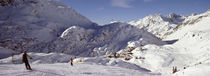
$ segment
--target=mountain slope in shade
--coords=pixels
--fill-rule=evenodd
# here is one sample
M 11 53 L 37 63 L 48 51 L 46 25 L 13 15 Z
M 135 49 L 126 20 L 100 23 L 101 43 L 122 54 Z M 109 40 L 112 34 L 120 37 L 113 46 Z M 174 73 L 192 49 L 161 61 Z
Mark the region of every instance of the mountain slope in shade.
M 47 0 L 28 0 L 24 1 L 20 0 L 16 0 L 13 4 L 14 5 L 5 6 L 1 6 L 0 9 L 1 16 L 0 17 L 0 25 L 4 27 L 9 26 L 7 27 L 8 29 L 14 31 L 16 28 L 19 29 L 17 28 L 21 29 L 16 31 L 21 31 L 26 32 L 25 35 L 29 35 L 26 37 L 31 37 L 36 38 L 41 41 L 50 41 L 54 39 L 59 35 L 67 28 L 73 25 L 76 25 L 87 28 L 91 28 L 93 23 L 83 16 L 76 12 L 73 8 L 69 7 L 62 3 L 57 1 Z M 12 29 L 9 29 L 10 26 Z
M 74 25 L 79 26 L 85 28 L 95 28 L 97 25 L 78 13 L 72 8 L 67 6 L 63 3 L 57 1 L 51 0 L 15 0 L 14 4 L 12 5 L 4 6 L 0 6 L 0 14 L 1 12 L 0 19 L 0 45 L 3 47 L 11 49 L 18 51 L 35 51 L 39 52 L 45 48 L 49 48 L 50 44 L 60 36 L 65 29 Z

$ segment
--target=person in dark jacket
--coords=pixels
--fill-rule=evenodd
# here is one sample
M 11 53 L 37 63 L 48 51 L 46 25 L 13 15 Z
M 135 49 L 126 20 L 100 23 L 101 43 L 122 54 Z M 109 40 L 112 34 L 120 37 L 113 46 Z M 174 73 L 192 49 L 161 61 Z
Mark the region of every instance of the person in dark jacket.
M 71 57 L 70 60 L 71 66 L 73 66 L 73 59 Z
M 33 58 L 28 55 L 27 54 L 25 50 L 24 53 L 22 57 L 22 60 L 25 64 L 26 69 L 28 70 L 32 70 L 30 66 L 27 58 L 29 57 L 31 59 Z

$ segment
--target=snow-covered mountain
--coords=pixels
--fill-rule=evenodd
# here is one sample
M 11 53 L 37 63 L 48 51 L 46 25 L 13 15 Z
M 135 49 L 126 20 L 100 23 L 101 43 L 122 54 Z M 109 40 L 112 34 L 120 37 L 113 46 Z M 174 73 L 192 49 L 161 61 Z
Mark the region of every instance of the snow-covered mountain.
M 182 23 L 182 21 L 184 21 L 186 17 L 174 14 L 175 13 L 171 13 L 171 14 L 166 15 L 168 16 L 163 16 L 159 14 L 151 15 L 145 17 L 145 18 L 137 20 L 138 21 L 132 21 L 128 22 L 129 24 L 134 25 L 140 28 L 143 28 L 152 33 L 156 36 L 160 38 L 165 38 L 166 36 L 166 34 L 167 36 L 169 32 L 173 32 L 175 30 L 172 30 L 178 26 L 178 24 Z
M 210 11 L 197 15 L 193 14 L 188 16 L 182 16 L 172 13 L 166 16 L 159 15 L 159 14 L 147 16 L 145 18 L 127 23 L 117 22 L 113 22 L 103 26 L 99 26 L 78 13 L 72 8 L 58 1 L 52 0 L 16 0 L 10 4 L 1 4 L 0 9 L 0 63 L 11 63 L 11 59 L 17 63 L 21 63 L 21 54 L 18 52 L 27 51 L 32 53 L 27 53 L 35 58 L 30 62 L 34 64 L 46 63 L 44 64 L 59 63 L 67 63 L 71 57 L 77 57 L 73 62 L 85 63 L 78 65 L 95 66 L 117 66 L 123 68 L 139 70 L 146 75 L 151 75 L 151 72 L 157 72 L 153 75 L 160 75 L 159 73 L 164 76 L 178 75 L 185 75 L 184 73 L 186 69 L 187 75 L 191 75 L 189 73 L 194 71 L 195 66 L 203 67 L 208 66 L 210 62 L 209 58 L 210 54 L 210 38 L 209 40 L 210 30 L 209 23 L 210 17 Z M 172 71 L 173 66 L 178 68 L 178 72 L 173 75 Z M 12 57 L 8 56 L 12 55 Z
M 128 62 L 129 62 L 133 63 L 150 70 L 155 71 L 162 72 L 162 74 L 167 76 L 170 75 L 172 68 L 176 66 L 180 72 L 176 74 L 171 74 L 174 75 L 179 75 L 177 76 L 184 75 L 191 75 L 189 73 L 201 68 L 203 67 L 201 67 L 194 69 L 188 69 L 189 68 L 196 68 L 194 67 L 198 65 L 201 66 L 209 66 L 209 61 L 210 63 L 209 57 L 210 53 L 209 40 L 210 40 L 209 33 L 210 35 L 209 29 L 210 31 L 209 25 L 209 21 L 210 15 L 209 11 L 206 12 L 198 15 L 194 15 L 186 16 L 183 21 L 178 24 L 174 25 L 177 27 L 170 29 L 173 31 L 166 31 L 170 33 L 168 34 L 164 37 L 165 42 L 172 42 L 172 44 L 168 44 L 163 46 L 151 45 L 147 45 L 139 47 L 137 47 L 131 51 L 132 55 L 131 56 L 130 54 L 131 58 Z M 205 72 L 201 73 L 201 71 L 195 73 L 197 73 L 197 75 L 209 75 Z M 161 26 L 166 26 L 164 25 L 156 25 L 159 26 L 162 30 Z M 187 74 L 184 73 L 186 68 L 187 68 L 187 73 Z M 208 69 L 203 70 L 208 72 Z M 126 51 L 126 49 L 125 49 L 121 51 Z
M 146 44 L 152 44 L 163 45 L 164 43 L 162 41 L 143 29 L 135 28 L 137 27 L 124 23 L 115 23 L 102 26 L 98 26 L 84 17 L 77 13 L 74 9 L 67 6 L 62 3 L 56 1 L 46 0 L 38 0 L 26 1 L 18 0 L 13 3 L 13 5 L 3 6 L 1 8 L 2 15 L 0 17 L 0 29 L 1 41 L 0 46 L 18 51 L 24 51 L 43 52 L 47 53 L 52 52 L 60 52 L 69 54 L 73 55 L 88 56 L 100 56 L 105 55 L 116 52 L 127 47 L 127 43 L 131 41 L 141 41 L 137 45 Z
M 207 13 L 207 12 L 203 14 L 202 14 L 200 14 L 205 16 L 197 16 L 196 14 L 192 14 L 188 16 L 183 16 L 172 13 L 171 13 L 166 16 L 161 15 L 159 14 L 151 15 L 147 16 L 142 19 L 136 20 L 137 21 L 133 21 L 127 22 L 130 24 L 139 27 L 137 28 L 142 28 L 153 34 L 157 37 L 163 39 L 168 38 L 166 37 L 176 31 L 183 26 L 190 24 L 193 24 L 199 21 L 201 18 L 206 16 L 207 15 L 203 15 Z
M 43 47 L 48 47 L 52 41 L 56 40 L 62 33 L 65 29 L 74 25 L 76 25 L 85 28 L 93 28 L 97 25 L 78 13 L 72 8 L 58 1 L 50 0 L 16 0 L 10 5 L 4 6 L 0 6 L 0 14 L 1 12 L 0 19 L 0 38 L 1 46 L 12 49 L 17 51 L 21 51 L 28 50 L 32 51 L 34 50 L 39 51 L 43 49 Z
M 180 49 L 176 49 L 179 50 L 182 54 L 186 54 L 185 58 L 186 57 L 187 57 L 191 58 L 187 61 L 191 61 L 186 65 L 189 65 L 185 67 L 189 67 L 189 69 L 186 69 L 191 71 L 186 71 L 187 75 L 191 76 L 189 75 L 190 72 L 195 75 L 208 75 L 208 73 L 204 71 L 208 71 L 210 69 L 206 69 L 204 68 L 199 66 L 203 66 L 208 67 L 209 67 L 210 59 L 209 60 L 210 56 L 210 25 L 210 11 L 207 11 L 207 12 L 197 15 L 193 16 L 189 16 L 181 25 L 180 24 L 176 31 L 167 37 L 166 39 L 178 39 L 178 41 L 174 44 L 172 45 Z M 198 72 L 192 73 L 197 69 L 205 69 L 206 70 L 200 71 L 202 70 L 198 70 Z M 180 75 L 184 75 L 180 73 L 182 72 L 185 72 L 185 70 L 181 69 L 181 72 L 177 74 Z M 198 66 L 200 67 L 197 67 L 196 69 L 196 66 Z
M 61 38 L 56 41 L 55 44 L 59 44 L 61 45 L 56 45 L 55 48 L 56 50 L 61 51 L 65 53 L 77 55 L 86 56 L 98 56 L 107 55 L 113 53 L 115 53 L 120 50 L 126 48 L 128 43 L 130 42 L 139 41 L 138 45 L 142 45 L 151 44 L 161 45 L 166 44 L 154 36 L 150 33 L 142 29 L 137 28 L 134 26 L 124 23 L 114 23 L 107 25 L 98 27 L 97 29 L 87 29 L 77 26 L 73 26 L 69 28 L 62 33 Z M 59 48 L 63 47 L 62 48 L 62 49 Z

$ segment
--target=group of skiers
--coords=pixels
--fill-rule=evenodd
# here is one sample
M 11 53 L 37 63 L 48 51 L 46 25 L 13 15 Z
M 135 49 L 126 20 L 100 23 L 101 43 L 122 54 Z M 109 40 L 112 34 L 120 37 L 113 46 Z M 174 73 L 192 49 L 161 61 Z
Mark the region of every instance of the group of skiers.
M 24 51 L 24 53 L 22 57 L 22 62 L 25 63 L 25 66 L 27 70 L 32 70 L 28 61 L 28 58 L 32 59 L 32 57 L 28 55 L 26 51 Z M 72 67 L 73 65 L 73 60 L 74 59 L 70 58 L 70 61 L 69 61 L 71 65 Z

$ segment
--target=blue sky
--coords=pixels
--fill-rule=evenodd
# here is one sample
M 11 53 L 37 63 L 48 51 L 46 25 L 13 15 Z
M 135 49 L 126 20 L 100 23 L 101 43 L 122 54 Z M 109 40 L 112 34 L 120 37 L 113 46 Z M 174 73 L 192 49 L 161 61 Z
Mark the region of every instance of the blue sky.
M 120 21 L 126 21 L 136 20 L 142 18 L 151 14 L 159 14 L 166 15 L 170 13 L 174 13 L 182 15 L 188 15 L 194 13 L 202 13 L 210 9 L 210 0 L 60 0 L 63 2 L 68 5 L 72 7 L 79 13 L 85 16 L 92 21 L 97 23 L 100 24 L 106 24 L 113 20 Z

